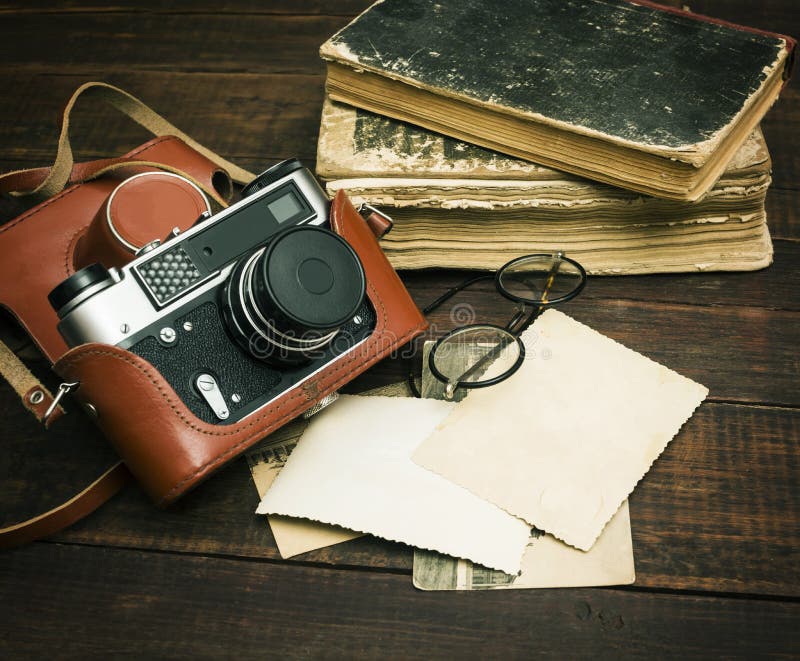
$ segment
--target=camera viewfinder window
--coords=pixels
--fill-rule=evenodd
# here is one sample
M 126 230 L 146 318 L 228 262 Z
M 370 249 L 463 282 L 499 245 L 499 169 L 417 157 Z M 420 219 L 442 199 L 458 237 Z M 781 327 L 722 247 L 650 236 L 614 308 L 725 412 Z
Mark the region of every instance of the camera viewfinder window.
M 303 210 L 303 208 L 292 191 L 284 195 L 267 204 L 269 209 L 279 224 L 293 217 Z

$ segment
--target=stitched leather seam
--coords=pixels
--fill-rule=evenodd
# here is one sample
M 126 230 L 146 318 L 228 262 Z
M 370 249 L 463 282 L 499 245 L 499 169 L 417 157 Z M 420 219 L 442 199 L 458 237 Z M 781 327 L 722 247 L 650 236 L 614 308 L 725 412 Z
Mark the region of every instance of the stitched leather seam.
M 73 259 L 76 247 L 78 242 L 83 235 L 86 229 L 85 227 L 80 227 L 74 232 L 67 245 L 67 248 L 64 257 L 64 267 L 66 275 L 69 276 L 74 272 L 74 266 Z
M 80 362 L 85 358 L 94 355 L 108 357 L 126 362 L 141 372 L 159 392 L 166 403 L 186 426 L 201 434 L 218 437 L 231 436 L 256 425 L 274 412 L 291 405 L 290 409 L 280 418 L 266 428 L 273 429 L 296 416 L 308 400 L 294 404 L 296 400 L 303 398 L 302 391 L 298 391 L 288 398 L 271 407 L 255 418 L 234 430 L 224 432 L 201 429 L 186 418 L 178 409 L 167 392 L 156 380 L 148 368 L 123 355 L 107 350 L 90 350 L 63 364 L 65 369 Z M 228 456 L 235 453 L 238 448 L 263 434 L 265 430 L 262 428 L 228 448 L 218 456 L 202 465 L 174 486 L 160 502 L 168 502 L 173 494 L 180 491 L 181 487 L 208 469 L 216 467 L 225 461 Z M 356 360 L 356 356 L 351 356 L 335 368 L 332 373 L 339 378 L 328 388 L 334 390 L 347 382 L 347 377 L 356 370 L 351 369 L 341 376 L 337 376 L 349 367 Z M 413 336 L 425 328 L 424 320 L 395 341 L 389 348 L 402 345 Z M 359 362 L 359 368 L 363 365 L 365 369 L 375 363 L 385 354 L 376 353 L 363 363 Z
M 239 426 L 229 431 L 210 431 L 199 427 L 185 416 L 174 403 L 173 399 L 157 381 L 148 367 L 125 355 L 120 354 L 112 350 L 93 349 L 79 354 L 64 362 L 60 367 L 60 371 L 67 371 L 90 356 L 106 356 L 124 361 L 142 372 L 156 388 L 170 407 L 184 424 L 189 428 L 202 434 L 220 437 L 234 435 L 260 422 L 267 416 L 290 400 L 302 397 L 302 392 L 298 391 L 289 398 L 266 410 L 256 417 L 250 420 L 243 426 Z M 358 358 L 358 354 L 353 354 L 338 364 L 330 374 L 334 376 L 345 369 Z M 384 328 L 386 318 L 385 307 L 382 301 L 377 299 L 383 311 L 383 318 Z M 395 346 L 397 342 L 404 341 L 408 334 L 391 344 Z M 417 327 L 411 331 L 416 331 Z
M 132 359 L 109 350 L 91 350 L 83 353 L 70 362 L 64 364 L 63 368 L 67 370 L 90 356 L 105 356 L 126 362 L 141 372 L 159 392 L 165 401 L 186 427 L 204 435 L 220 437 L 235 435 L 243 430 L 253 426 L 275 411 L 276 407 L 282 406 L 283 402 L 264 411 L 241 426 L 237 423 L 235 428 L 225 431 L 212 431 L 199 427 L 184 415 L 175 404 L 173 399 L 169 394 L 157 381 L 150 370 Z M 338 373 L 356 359 L 351 356 L 336 368 L 334 373 Z M 289 399 L 303 398 L 303 391 L 296 391 Z
M 0 234 L 4 233 L 23 221 L 34 216 L 45 209 L 46 207 L 60 199 L 78 190 L 81 186 L 81 183 L 62 192 L 20 216 L 15 220 L 0 228 Z

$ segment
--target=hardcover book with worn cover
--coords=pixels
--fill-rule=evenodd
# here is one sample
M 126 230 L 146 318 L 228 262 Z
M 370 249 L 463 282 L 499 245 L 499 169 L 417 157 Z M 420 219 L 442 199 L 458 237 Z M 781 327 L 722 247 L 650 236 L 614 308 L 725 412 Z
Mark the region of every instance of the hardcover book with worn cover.
M 606 183 L 664 198 L 695 201 L 708 191 L 777 97 L 789 73 L 794 42 L 791 38 L 736 26 L 638 0 L 381 0 L 324 43 L 319 53 L 328 63 L 327 89 L 331 98 L 505 153 Z
M 357 200 L 375 204 L 393 216 L 396 226 L 381 242 L 395 268 L 452 267 L 494 269 L 517 255 L 560 249 L 577 259 L 593 274 L 617 274 L 717 270 L 752 270 L 767 266 L 772 261 L 772 248 L 763 204 L 770 181 L 770 159 L 760 130 L 755 130 L 733 157 L 721 178 L 700 202 L 687 202 L 660 199 L 594 182 L 500 154 L 342 104 L 326 101 L 323 111 L 316 167 L 331 193 L 344 188 Z

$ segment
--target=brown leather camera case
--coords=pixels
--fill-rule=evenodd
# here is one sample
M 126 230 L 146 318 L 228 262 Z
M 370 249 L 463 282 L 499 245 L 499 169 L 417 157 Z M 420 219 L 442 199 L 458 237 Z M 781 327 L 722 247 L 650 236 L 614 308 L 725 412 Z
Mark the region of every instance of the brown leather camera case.
M 17 545 L 56 532 L 91 512 L 126 483 L 131 472 L 158 505 L 168 504 L 257 441 L 300 414 L 426 329 L 426 322 L 376 241 L 392 224 L 375 209 L 365 221 L 342 192 L 331 202 L 331 228 L 350 243 L 359 256 L 366 274 L 368 296 L 376 312 L 376 328 L 368 338 L 308 379 L 235 424 L 209 425 L 194 416 L 151 363 L 125 350 L 105 344 L 84 344 L 69 351 L 57 330 L 58 319 L 46 298 L 52 288 L 90 261 L 109 262 L 127 258 L 124 252 L 109 250 L 107 234 L 91 230 L 105 214 L 104 205 L 119 183 L 144 172 L 172 172 L 190 181 L 201 200 L 204 195 L 223 208 L 232 189 L 231 179 L 245 184 L 255 176 L 202 146 L 122 89 L 93 81 L 78 88 L 65 108 L 58 154 L 52 167 L 0 174 L 0 191 L 43 201 L 0 228 L 0 302 L 24 327 L 66 383 L 80 383 L 72 396 L 85 404 L 123 459 L 69 501 L 30 520 L 0 529 L 0 548 Z M 74 164 L 69 141 L 69 116 L 74 103 L 81 94 L 108 103 L 158 136 L 123 156 Z M 19 394 L 25 407 L 47 425 L 64 413 L 48 390 L 1 341 L 0 372 Z M 159 200 L 184 199 L 184 203 L 160 213 L 141 213 L 134 195 L 114 216 L 135 223 L 135 235 L 163 239 L 174 225 L 190 226 L 195 204 L 184 197 L 158 194 Z
M 126 177 L 145 171 L 156 171 L 160 168 L 175 170 L 194 181 L 204 190 L 214 195 L 213 179 L 222 172 L 219 167 L 176 137 L 164 136 L 151 140 L 117 160 L 123 167 L 105 177 L 68 186 L 64 191 L 37 205 L 7 224 L 0 226 L 0 282 L 7 283 L 0 290 L 0 305 L 10 310 L 31 336 L 50 361 L 56 361 L 68 348 L 56 329 L 58 319 L 47 299 L 48 293 L 58 284 L 85 264 L 75 264 L 75 255 L 83 251 L 81 244 L 89 239 L 89 227 L 93 218 L 117 185 Z M 142 230 L 153 233 L 153 238 L 164 238 L 174 223 L 167 222 L 163 227 L 151 226 Z M 85 175 L 80 172 L 81 165 L 75 165 L 75 177 L 80 181 Z M 164 216 L 169 222 L 171 210 L 166 210 Z M 98 254 L 93 261 L 102 261 Z
M 143 359 L 125 350 L 108 345 L 86 344 L 72 349 L 55 363 L 54 370 L 66 381 L 80 381 L 77 397 L 97 408 L 99 425 L 114 445 L 131 471 L 154 500 L 160 505 L 169 504 L 226 462 L 274 430 L 285 424 L 424 331 L 428 325 L 384 255 L 371 229 L 341 191 L 332 202 L 331 227 L 355 249 L 363 264 L 367 281 L 367 294 L 377 314 L 376 329 L 366 341 L 330 363 L 318 376 L 286 392 L 266 406 L 241 421 L 227 425 L 210 425 L 194 416 L 156 369 Z

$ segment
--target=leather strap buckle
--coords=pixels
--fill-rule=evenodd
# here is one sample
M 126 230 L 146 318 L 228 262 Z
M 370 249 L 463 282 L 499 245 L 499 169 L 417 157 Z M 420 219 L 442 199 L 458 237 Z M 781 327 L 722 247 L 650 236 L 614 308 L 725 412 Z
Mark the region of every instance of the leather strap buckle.
M 369 204 L 363 201 L 358 208 L 358 212 L 365 220 L 377 238 L 380 238 L 387 234 L 393 227 L 393 221 L 390 216 Z
M 79 388 L 80 382 L 68 382 L 66 383 L 61 383 L 50 405 L 47 409 L 42 419 L 45 425 L 46 425 L 50 417 L 56 409 L 61 399 L 67 394 Z

